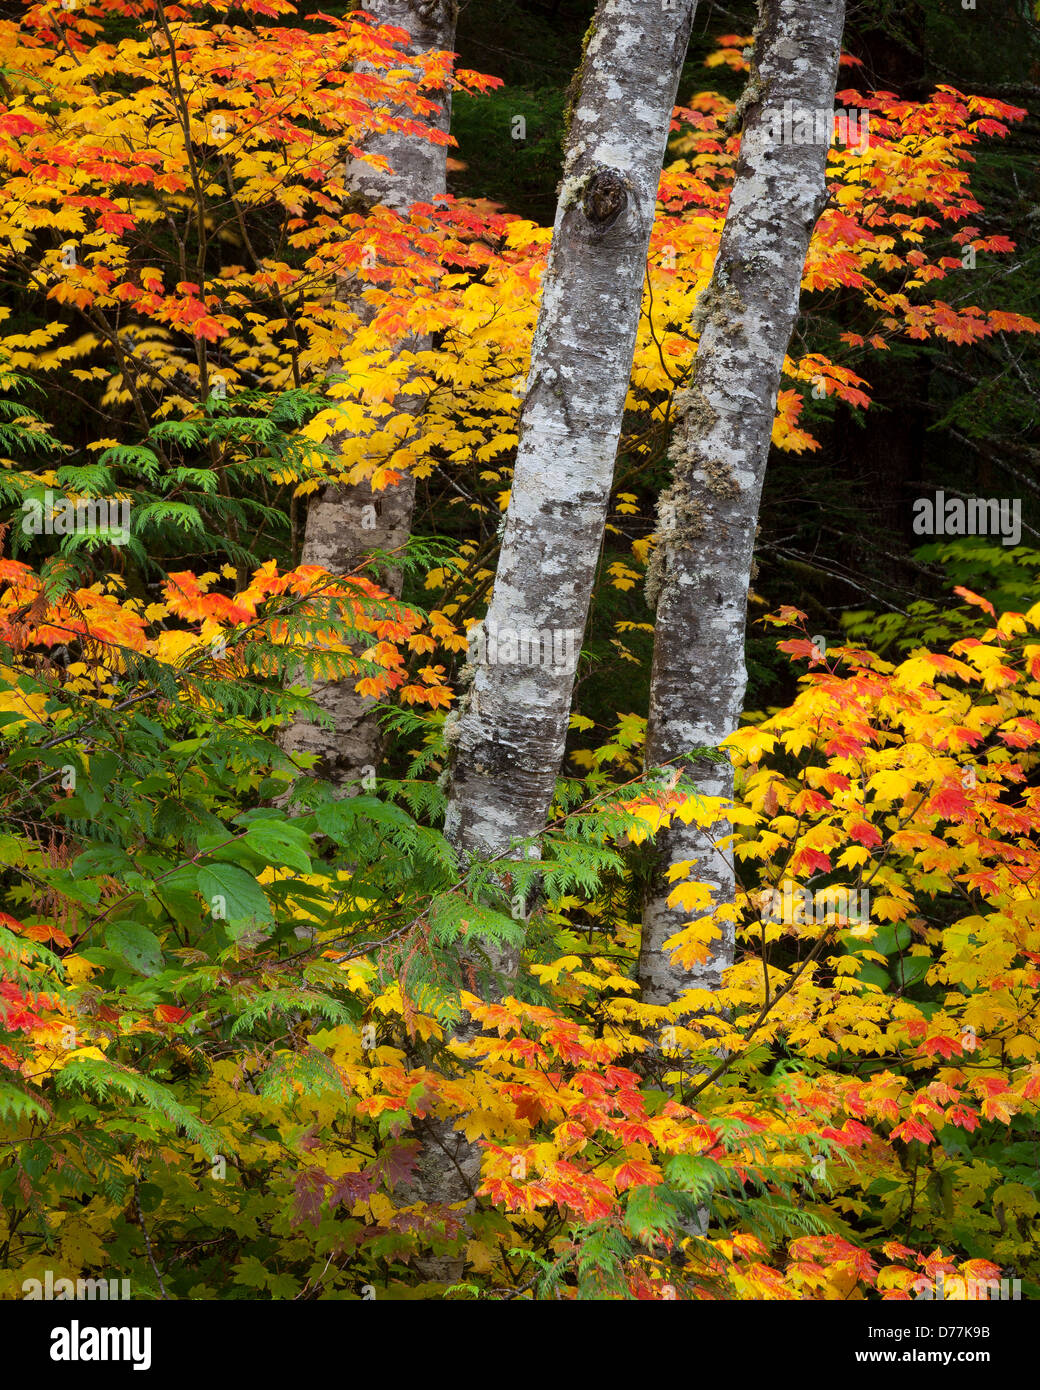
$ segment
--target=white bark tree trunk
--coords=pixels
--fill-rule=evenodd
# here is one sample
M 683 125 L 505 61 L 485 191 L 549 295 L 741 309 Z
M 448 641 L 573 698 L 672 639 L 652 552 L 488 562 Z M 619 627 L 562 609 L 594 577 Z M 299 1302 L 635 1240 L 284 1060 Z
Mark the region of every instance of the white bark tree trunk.
M 368 483 L 328 485 L 309 501 L 301 563 L 322 566 L 336 575 L 354 570 L 368 551 L 399 552 L 410 539 L 415 496 L 415 479 L 409 475 L 396 484 L 376 493 Z M 312 683 L 310 697 L 333 721 L 332 732 L 316 723 L 297 718 L 280 736 L 281 747 L 289 754 L 317 754 L 319 772 L 341 785 L 358 779 L 379 765 L 382 740 L 372 698 L 358 695 L 355 678 Z M 393 172 L 385 172 L 363 161 L 354 161 L 348 179 L 355 193 L 404 214 L 417 202 L 433 203 L 446 192 L 446 148 L 396 131 L 367 139 L 366 149 L 387 159 Z M 366 0 L 364 7 L 378 25 L 398 27 L 410 33 L 409 53 L 453 51 L 458 7 L 456 0 Z M 426 124 L 446 132 L 450 130 L 451 92 L 444 91 L 440 113 L 423 118 Z M 379 579 L 392 594 L 401 594 L 401 570 L 388 567 Z M 417 411 L 422 405 L 420 396 L 401 396 L 397 409 Z M 430 348 L 429 339 L 418 337 L 406 345 L 416 353 Z
M 462 850 L 483 855 L 500 853 L 516 838 L 536 835 L 544 824 L 563 755 L 577 657 L 585 627 L 633 360 L 648 246 L 669 126 L 697 0 L 600 0 L 587 40 L 568 132 L 564 171 L 520 426 L 520 439 L 506 526 L 489 612 L 471 647 L 472 685 L 448 734 L 454 760 L 445 834 Z
M 649 241 L 672 110 L 697 0 L 600 0 L 577 77 L 553 239 L 536 330 L 506 528 L 489 612 L 470 651 L 476 675 L 460 714 L 450 721 L 447 739 L 454 753 L 446 835 L 462 852 L 493 856 L 541 830 L 549 809 L 564 749 L 576 660 L 584 631 L 609 497 L 635 345 Z M 446 1119 L 423 1124 L 424 1146 L 415 1194 L 427 1202 L 466 1203 L 479 1183 L 480 1151 Z M 460 1278 L 463 1260 L 423 1258 L 418 1265 L 431 1280 Z M 491 953 L 492 963 L 506 977 L 515 971 L 517 952 Z
M 699 748 L 715 747 L 737 727 L 745 692 L 744 635 L 755 535 L 784 356 L 796 321 L 802 275 L 812 230 L 826 201 L 825 172 L 845 10 L 845 0 L 763 0 L 750 81 L 742 104 L 744 130 L 732 197 L 710 285 L 696 310 L 700 338 L 691 384 L 682 394 L 672 451 L 673 479 L 659 506 L 658 544 L 648 577 L 648 594 L 657 594 L 655 640 L 646 759 L 647 767 L 660 766 Z M 646 1002 L 668 1004 L 690 989 L 717 989 L 734 953 L 733 923 L 727 923 L 709 961 L 689 972 L 673 965 L 663 943 L 678 931 L 689 914 L 668 907 L 667 866 L 686 859 L 700 861 L 692 876 L 713 886 L 716 906 L 735 900 L 733 852 L 716 850 L 713 841 L 731 829 L 725 822 L 709 832 L 677 822 L 661 837 L 657 876 L 645 904 L 639 974 Z M 704 795 L 730 797 L 733 792 L 733 766 L 700 757 L 684 763 L 689 778 Z M 817 129 L 816 112 L 827 112 L 826 137 L 819 143 L 799 143 L 797 133 Z M 812 112 L 812 122 L 799 124 L 798 112 Z

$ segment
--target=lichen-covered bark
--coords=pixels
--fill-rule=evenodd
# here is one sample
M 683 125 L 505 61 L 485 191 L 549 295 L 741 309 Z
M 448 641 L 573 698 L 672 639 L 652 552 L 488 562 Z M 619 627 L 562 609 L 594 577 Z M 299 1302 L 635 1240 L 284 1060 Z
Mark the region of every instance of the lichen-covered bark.
M 826 145 L 777 140 L 778 115 L 789 101 L 795 109 L 833 110 L 845 0 L 763 0 L 751 77 L 743 112 L 744 130 L 731 202 L 710 286 L 696 309 L 700 336 L 692 383 L 680 400 L 672 454 L 673 480 L 659 507 L 659 543 L 648 581 L 648 594 L 658 596 L 646 759 L 649 767 L 673 761 L 696 748 L 715 747 L 737 727 L 746 687 L 744 648 L 746 608 L 758 514 L 783 361 L 797 316 L 801 278 L 812 230 L 825 202 Z M 645 1000 L 669 1003 L 691 988 L 716 989 L 734 951 L 731 923 L 706 964 L 690 973 L 672 965 L 663 943 L 680 929 L 687 914 L 667 907 L 669 863 L 698 860 L 696 877 L 714 886 L 716 905 L 734 901 L 733 854 L 715 849 L 713 841 L 729 829 L 724 823 L 710 833 L 676 823 L 660 844 L 659 873 L 644 910 L 640 974 Z M 705 795 L 729 797 L 733 790 L 732 766 L 701 758 L 688 761 L 686 771 Z
M 632 364 L 648 245 L 668 129 L 697 0 L 665 5 L 647 0 L 601 0 L 590 29 L 570 117 L 564 171 L 520 427 L 520 439 L 505 533 L 485 630 L 550 632 L 579 643 L 584 632 Z M 446 835 L 463 850 L 488 855 L 507 849 L 514 838 L 535 835 L 544 824 L 561 762 L 573 688 L 574 665 L 502 659 L 479 659 L 460 718 L 452 723 L 453 767 Z
M 444 193 L 446 176 L 446 150 L 444 146 L 395 132 L 388 132 L 365 139 L 365 150 L 388 159 L 392 172 L 382 171 L 363 161 L 356 161 L 352 169 L 350 181 L 356 193 L 403 212 L 419 201 L 431 202 Z M 452 52 L 454 48 L 458 10 L 457 0 L 366 0 L 362 7 L 378 26 L 394 27 L 409 33 L 407 49 L 412 54 Z M 447 132 L 450 127 L 451 104 L 450 91 L 436 96 L 441 103 L 440 114 L 422 117 L 424 124 Z M 398 114 L 411 115 L 406 109 Z
M 451 719 L 446 737 L 454 752 L 446 834 L 462 852 L 492 856 L 508 850 L 514 838 L 536 835 L 545 821 L 563 753 L 574 675 L 574 651 L 584 631 L 632 364 L 646 258 L 669 122 L 697 2 L 688 0 L 670 7 L 644 0 L 601 0 L 587 39 L 569 123 L 565 165 L 520 428 L 520 442 L 502 550 L 483 640 L 470 641 L 475 676 L 461 714 Z M 414 1191 L 427 1200 L 468 1210 L 479 1179 L 481 1153 L 448 1120 L 423 1124 L 423 1150 Z M 428 1278 L 451 1282 L 462 1276 L 463 1260 L 423 1258 L 419 1264 Z M 492 951 L 492 966 L 507 979 L 517 971 L 517 951 Z M 465 1018 L 453 1034 L 464 1040 L 474 1026 Z M 523 634 L 548 634 L 548 640 L 536 645 Z
M 415 492 L 414 478 L 406 477 L 396 486 L 375 493 L 367 483 L 326 486 L 309 504 L 301 563 L 321 566 L 336 575 L 353 571 L 371 549 L 398 553 L 410 538 Z M 382 741 L 381 730 L 374 712 L 376 701 L 355 692 L 356 676 L 338 680 L 311 682 L 308 694 L 332 721 L 332 730 L 312 720 L 298 718 L 281 733 L 280 746 L 290 755 L 315 754 L 319 760 L 315 770 L 340 786 L 359 779 L 379 766 Z M 380 582 L 397 597 L 401 591 L 401 570 L 388 565 L 379 575 Z M 375 526 L 365 529 L 366 513 L 365 506 L 374 508 Z
M 353 570 L 368 551 L 399 552 L 410 538 L 415 494 L 414 478 L 405 478 L 396 486 L 374 493 L 367 483 L 327 486 L 309 502 L 301 561 L 339 574 Z M 288 754 L 318 754 L 318 772 L 340 784 L 354 781 L 379 765 L 382 741 L 372 699 L 356 694 L 354 679 L 312 683 L 311 698 L 332 719 L 332 731 L 312 721 L 297 719 L 281 734 L 281 746 Z M 446 147 L 393 131 L 370 136 L 365 149 L 388 159 L 390 172 L 355 159 L 348 177 L 355 194 L 405 213 L 415 202 L 436 202 L 446 188 Z M 410 33 L 410 53 L 453 51 L 458 8 L 456 0 L 367 0 L 364 7 L 377 24 L 397 27 Z M 440 94 L 441 113 L 423 118 L 427 124 L 447 132 L 450 126 L 450 91 Z M 401 588 L 401 570 L 389 567 L 379 577 L 386 588 L 397 596 Z M 397 406 L 403 411 L 420 409 L 421 397 L 403 396 Z M 416 353 L 428 349 L 429 340 L 419 337 L 404 345 Z

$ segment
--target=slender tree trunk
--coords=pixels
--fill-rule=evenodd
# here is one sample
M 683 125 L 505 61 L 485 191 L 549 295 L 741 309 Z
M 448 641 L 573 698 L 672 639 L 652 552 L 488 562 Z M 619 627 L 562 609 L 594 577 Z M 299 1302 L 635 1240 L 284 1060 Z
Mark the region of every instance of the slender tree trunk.
M 353 571 L 368 551 L 399 552 L 410 538 L 415 496 L 415 479 L 409 475 L 394 486 L 375 492 L 368 483 L 328 485 L 309 503 L 301 561 L 339 574 Z M 373 699 L 357 694 L 353 677 L 312 684 L 310 697 L 333 721 L 332 732 L 314 722 L 298 719 L 281 734 L 281 747 L 290 754 L 318 754 L 320 772 L 341 785 L 374 772 L 380 760 L 382 740 Z M 388 159 L 392 172 L 385 172 L 359 159 L 352 164 L 349 180 L 355 193 L 404 213 L 416 202 L 434 202 L 446 192 L 446 147 L 393 131 L 367 140 L 365 148 Z M 407 50 L 413 54 L 454 50 L 457 0 L 367 0 L 364 8 L 379 25 L 400 27 L 412 36 Z M 450 128 L 451 94 L 445 90 L 439 115 L 424 118 L 427 124 L 447 132 Z M 401 594 L 401 570 L 388 567 L 379 579 L 394 596 Z M 400 411 L 419 410 L 421 398 L 407 395 L 398 401 Z M 429 339 L 417 338 L 406 345 L 415 352 L 429 349 Z
M 763 0 L 750 81 L 742 104 L 744 130 L 732 197 L 711 283 L 696 310 L 700 336 L 692 383 L 682 394 L 672 452 L 673 480 L 659 507 L 658 545 L 648 578 L 648 594 L 656 599 L 656 625 L 646 760 L 651 768 L 719 743 L 737 728 L 745 691 L 744 635 L 756 526 L 783 361 L 797 315 L 801 280 L 812 230 L 826 201 L 825 174 L 830 128 L 819 142 L 799 143 L 799 112 L 832 112 L 845 10 L 844 0 Z M 644 910 L 640 976 L 647 1002 L 669 1003 L 691 988 L 716 989 L 734 951 L 734 923 L 727 922 L 708 962 L 689 972 L 673 965 L 663 944 L 680 929 L 688 914 L 668 907 L 667 866 L 678 861 L 698 860 L 695 877 L 713 886 L 716 906 L 733 903 L 735 884 L 733 853 L 716 850 L 713 841 L 730 830 L 724 822 L 709 832 L 677 822 L 662 837 L 658 871 Z M 686 772 L 705 796 L 732 796 L 732 765 L 694 757 L 686 763 Z
M 668 5 L 652 0 L 600 0 L 577 77 L 558 207 L 520 426 L 520 440 L 505 534 L 489 614 L 471 643 L 474 683 L 447 737 L 455 751 L 446 834 L 463 852 L 494 855 L 540 830 L 549 809 L 564 748 L 576 658 L 584 630 L 609 496 L 635 345 L 648 247 L 670 120 L 697 0 Z M 459 1205 L 471 1199 L 480 1179 L 480 1150 L 445 1119 L 423 1124 L 424 1146 L 413 1194 L 417 1200 Z M 458 1280 L 463 1260 L 426 1258 L 418 1263 L 428 1279 Z M 492 962 L 506 977 L 516 970 L 516 952 L 492 953 Z M 465 1019 L 454 1035 L 464 1038 L 471 1026 Z
M 448 735 L 454 754 L 446 835 L 464 851 L 490 855 L 506 849 L 515 838 L 535 835 L 545 822 L 564 750 L 576 660 L 586 623 L 634 353 L 648 247 L 669 126 L 697 0 L 600 0 L 587 40 L 568 129 L 565 166 L 520 425 L 520 439 L 502 549 L 488 616 L 471 641 L 472 686 Z

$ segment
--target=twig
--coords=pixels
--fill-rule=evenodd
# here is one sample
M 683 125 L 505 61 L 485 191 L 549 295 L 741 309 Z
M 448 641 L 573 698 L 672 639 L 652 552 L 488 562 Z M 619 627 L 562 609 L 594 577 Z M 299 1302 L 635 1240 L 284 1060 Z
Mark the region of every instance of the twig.
M 139 1179 L 134 1178 L 134 1189 L 135 1203 L 149 1261 L 155 1274 L 163 1299 L 169 1300 L 169 1295 L 165 1287 L 161 1273 L 155 1259 L 148 1229 L 144 1217 L 139 1195 Z

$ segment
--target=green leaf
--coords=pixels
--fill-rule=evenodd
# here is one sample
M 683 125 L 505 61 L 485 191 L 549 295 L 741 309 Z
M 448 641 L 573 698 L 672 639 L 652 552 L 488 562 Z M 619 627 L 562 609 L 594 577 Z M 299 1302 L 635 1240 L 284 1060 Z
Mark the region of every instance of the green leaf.
M 105 932 L 105 942 L 108 947 L 130 965 L 133 970 L 145 976 L 156 974 L 163 968 L 164 960 L 160 941 L 150 929 L 132 921 L 122 920 L 109 924 Z
M 127 971 L 129 967 L 128 962 L 123 955 L 99 946 L 93 946 L 77 952 L 81 957 L 89 962 L 102 968 Z
M 878 928 L 873 941 L 870 944 L 874 950 L 887 956 L 892 955 L 907 948 L 910 944 L 912 937 L 910 928 L 904 923 L 888 923 Z
M 933 962 L 931 956 L 904 956 L 893 963 L 892 973 L 896 983 L 906 988 L 921 982 Z
M 860 966 L 856 979 L 861 983 L 876 985 L 886 991 L 891 985 L 891 979 L 887 971 L 875 963 L 867 962 Z
M 838 937 L 848 954 L 856 955 L 866 950 L 889 956 L 906 949 L 910 944 L 912 937 L 910 928 L 904 923 L 889 923 L 879 926 L 871 939 L 854 936 L 851 931 L 839 932 Z
M 132 867 L 132 863 L 124 851 L 117 845 L 99 843 L 91 846 L 75 859 L 71 867 L 72 876 L 78 880 L 90 876 L 111 874 Z
M 358 795 L 327 803 L 317 808 L 315 815 L 319 829 L 339 844 L 343 844 L 354 830 L 359 820 L 391 827 L 413 827 L 413 823 L 406 813 L 399 808 L 370 795 Z
M 226 921 L 230 927 L 244 927 L 252 923 L 271 924 L 273 920 L 270 905 L 266 896 L 254 877 L 236 864 L 217 863 L 198 868 L 195 884 L 217 919 Z
M 301 830 L 282 821 L 270 820 L 252 821 L 244 838 L 249 847 L 272 865 L 289 867 L 308 874 L 312 867 L 309 837 Z

